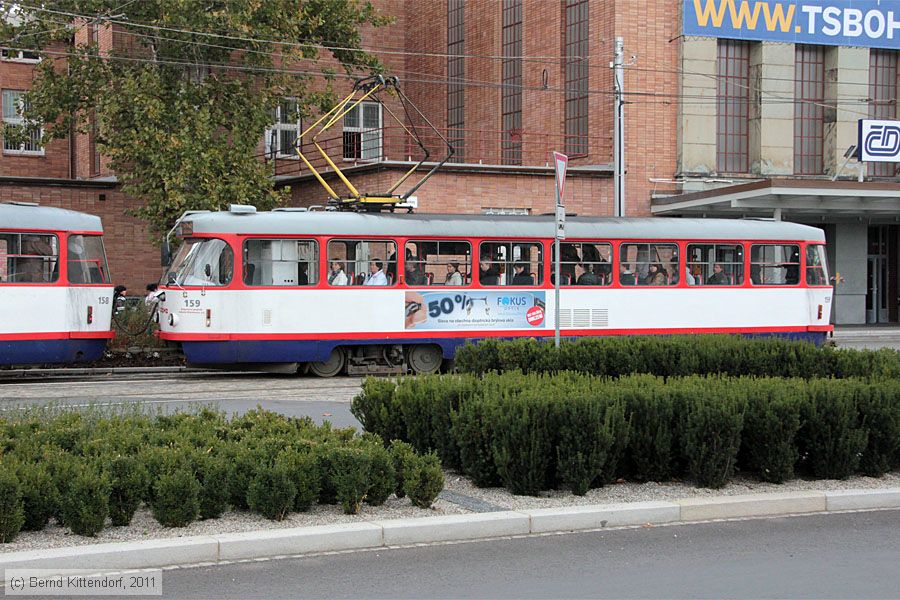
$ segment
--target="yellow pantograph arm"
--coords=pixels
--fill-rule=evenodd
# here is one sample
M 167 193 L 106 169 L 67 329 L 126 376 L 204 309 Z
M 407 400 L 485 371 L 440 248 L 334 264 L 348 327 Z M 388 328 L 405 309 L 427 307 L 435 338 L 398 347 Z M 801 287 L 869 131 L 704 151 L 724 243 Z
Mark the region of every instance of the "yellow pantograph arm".
M 358 199 L 361 195 L 319 144 L 317 140 L 318 136 L 338 122 L 346 115 L 383 86 L 380 84 L 375 86 L 358 99 L 351 106 L 347 107 L 356 92 L 351 94 L 334 108 L 338 110 L 329 111 L 328 115 L 334 112 L 330 119 L 319 131 L 312 139 L 314 145 L 326 162 L 334 171 L 348 189 L 353 197 Z
M 337 112 L 351 100 L 355 94 L 355 91 L 350 94 L 334 107 L 324 114 L 309 127 L 300 134 L 295 149 L 299 157 L 310 170 L 332 199 L 338 200 L 339 196 L 336 193 L 304 155 L 300 148 L 303 138 L 323 121 L 333 114 Z M 314 142 L 319 151 L 323 152 L 320 146 Z M 333 165 L 326 155 L 326 160 Z

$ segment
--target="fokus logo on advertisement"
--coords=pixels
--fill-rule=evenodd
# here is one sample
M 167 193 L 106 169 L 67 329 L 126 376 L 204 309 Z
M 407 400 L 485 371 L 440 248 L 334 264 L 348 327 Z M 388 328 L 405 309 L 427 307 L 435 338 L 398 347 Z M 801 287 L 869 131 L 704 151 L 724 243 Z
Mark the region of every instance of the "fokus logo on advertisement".
M 897 48 L 900 43 L 900 0 L 684 0 L 683 19 L 684 35 L 765 41 L 776 41 L 811 44 L 840 45 L 885 48 Z
M 900 162 L 900 121 L 859 119 L 858 159 L 863 162 Z

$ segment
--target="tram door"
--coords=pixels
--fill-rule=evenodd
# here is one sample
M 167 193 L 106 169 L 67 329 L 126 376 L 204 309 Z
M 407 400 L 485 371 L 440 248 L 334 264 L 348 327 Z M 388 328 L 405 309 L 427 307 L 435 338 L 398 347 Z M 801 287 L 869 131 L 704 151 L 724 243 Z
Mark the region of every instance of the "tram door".
M 867 324 L 885 323 L 889 321 L 888 306 L 888 276 L 887 259 L 883 256 L 869 256 L 867 272 L 866 318 Z

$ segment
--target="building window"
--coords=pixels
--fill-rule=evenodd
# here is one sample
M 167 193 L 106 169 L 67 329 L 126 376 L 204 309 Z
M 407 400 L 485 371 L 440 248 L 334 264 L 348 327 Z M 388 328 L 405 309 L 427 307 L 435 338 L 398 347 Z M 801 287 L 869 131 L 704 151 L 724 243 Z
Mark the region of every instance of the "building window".
M 297 157 L 295 149 L 301 126 L 297 100 L 293 98 L 284 98 L 272 113 L 273 126 L 266 131 L 266 154 L 270 156 L 274 152 L 279 157 Z
M 875 119 L 892 120 L 898 117 L 897 106 L 898 84 L 898 51 L 872 49 L 870 53 L 869 78 L 869 117 Z M 894 177 L 897 169 L 896 163 L 868 163 L 868 175 L 878 177 Z
M 0 50 L 0 58 L 4 61 L 14 62 L 35 63 L 40 62 L 41 59 L 39 54 L 35 52 L 26 50 L 19 50 L 4 48 Z
M 750 45 L 747 41 L 719 40 L 718 45 L 717 76 L 717 171 L 724 173 L 745 173 L 749 171 L 749 127 L 750 83 L 749 79 Z
M 801 175 L 818 175 L 824 172 L 823 150 L 824 146 L 825 56 L 825 50 L 822 46 L 796 45 L 795 50 L 795 107 L 794 130 L 794 173 Z
M 448 0 L 448 87 L 447 116 L 448 140 L 454 150 L 453 162 L 465 162 L 465 89 L 463 81 L 465 76 L 465 39 L 464 0 Z
M 362 102 L 356 106 L 345 115 L 343 121 L 343 158 L 361 160 L 379 160 L 383 158 L 382 151 L 382 119 L 381 104 L 374 102 Z
M 497 216 L 518 215 L 527 215 L 531 214 L 531 209 L 518 207 L 509 208 L 497 207 L 482 207 L 480 214 Z
M 564 73 L 565 81 L 565 149 L 568 156 L 586 156 L 588 152 L 588 94 L 589 72 L 589 0 L 566 0 L 565 11 Z
M 503 164 L 518 165 L 522 164 L 522 59 L 523 13 L 522 0 L 503 0 L 502 9 L 502 92 L 501 97 L 502 131 L 501 147 Z
M 22 113 L 27 106 L 23 91 L 15 90 L 2 90 L 2 108 L 3 122 L 10 127 L 23 127 L 27 125 Z M 7 141 L 4 136 L 3 152 L 9 154 L 44 155 L 44 150 L 41 141 L 43 134 L 43 128 L 37 128 L 29 132 L 28 138 L 20 144 Z

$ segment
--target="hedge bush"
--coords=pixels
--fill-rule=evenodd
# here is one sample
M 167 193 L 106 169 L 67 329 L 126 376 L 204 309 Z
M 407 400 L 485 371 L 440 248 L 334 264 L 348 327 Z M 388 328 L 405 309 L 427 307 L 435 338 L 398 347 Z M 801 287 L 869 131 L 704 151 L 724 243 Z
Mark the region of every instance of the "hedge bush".
M 421 457 L 414 457 L 404 482 L 405 491 L 414 506 L 422 508 L 430 508 L 444 486 L 444 478 L 439 457 L 435 454 L 429 454 Z
M 551 343 L 531 339 L 503 340 L 487 339 L 474 344 L 467 343 L 456 351 L 455 367 L 459 372 L 480 375 L 493 371 L 504 372 L 517 370 L 527 373 L 545 373 L 576 371 L 597 376 L 616 377 L 640 373 L 666 377 L 713 374 L 738 376 L 820 378 L 848 378 L 857 377 L 900 378 L 900 352 L 891 349 L 873 350 L 836 349 L 829 346 L 818 347 L 810 343 L 779 338 L 746 338 L 735 335 L 673 336 L 627 336 L 587 337 L 562 341 L 559 350 Z M 362 422 L 367 429 L 382 424 Z M 378 418 L 389 419 L 394 415 L 389 413 Z
M 416 490 L 412 501 L 430 505 L 444 481 L 430 468 L 421 467 L 416 450 L 403 443 L 388 447 L 380 436 L 315 424 L 311 419 L 287 417 L 257 408 L 233 419 L 212 410 L 154 416 L 133 412 L 94 408 L 75 413 L 45 407 L 6 411 L 0 421 L 0 541 L 11 541 L 21 528 L 42 529 L 53 518 L 79 535 L 96 536 L 109 518 L 113 525 L 126 525 L 143 502 L 161 524 L 178 528 L 198 519 L 218 518 L 229 508 L 253 511 L 275 520 L 285 518 L 290 512 L 308 510 L 317 503 L 340 502 L 347 512 L 359 512 L 362 503 L 381 505 L 393 494 L 403 497 L 409 488 Z
M 154 517 L 159 523 L 167 527 L 184 527 L 198 518 L 200 507 L 200 485 L 192 472 L 184 468 L 179 468 L 173 472 L 164 474 L 157 480 L 154 486 L 154 498 L 151 506 Z
M 110 482 L 106 475 L 100 472 L 96 466 L 89 463 L 76 466 L 74 477 L 66 487 L 65 492 L 60 501 L 63 521 L 76 534 L 88 537 L 93 537 L 103 529 L 109 510 Z
M 25 512 L 21 486 L 13 468 L 0 464 L 0 543 L 8 543 L 13 541 L 20 532 L 25 521 Z
M 766 481 L 781 482 L 794 476 L 795 468 L 817 477 L 842 478 L 859 471 L 880 476 L 900 462 L 900 382 L 893 380 L 769 378 L 712 376 L 664 377 L 648 375 L 626 376 L 616 379 L 594 377 L 581 373 L 515 373 L 487 373 L 481 380 L 466 376 L 433 376 L 405 379 L 379 384 L 377 397 L 367 391 L 353 402 L 354 410 L 364 418 L 371 410 L 379 419 L 365 421 L 387 429 L 371 433 L 406 431 L 413 436 L 402 440 L 425 447 L 434 447 L 434 423 L 450 423 L 448 433 L 459 452 L 459 469 L 481 487 L 502 485 L 516 494 L 531 494 L 562 487 L 578 494 L 620 478 L 642 481 L 687 478 L 699 486 L 716 488 L 725 485 L 737 469 Z M 404 462 L 413 449 L 395 440 L 393 453 L 398 479 L 410 476 Z M 413 390 L 427 390 L 431 398 L 456 398 L 451 402 L 437 402 L 427 409 Z

